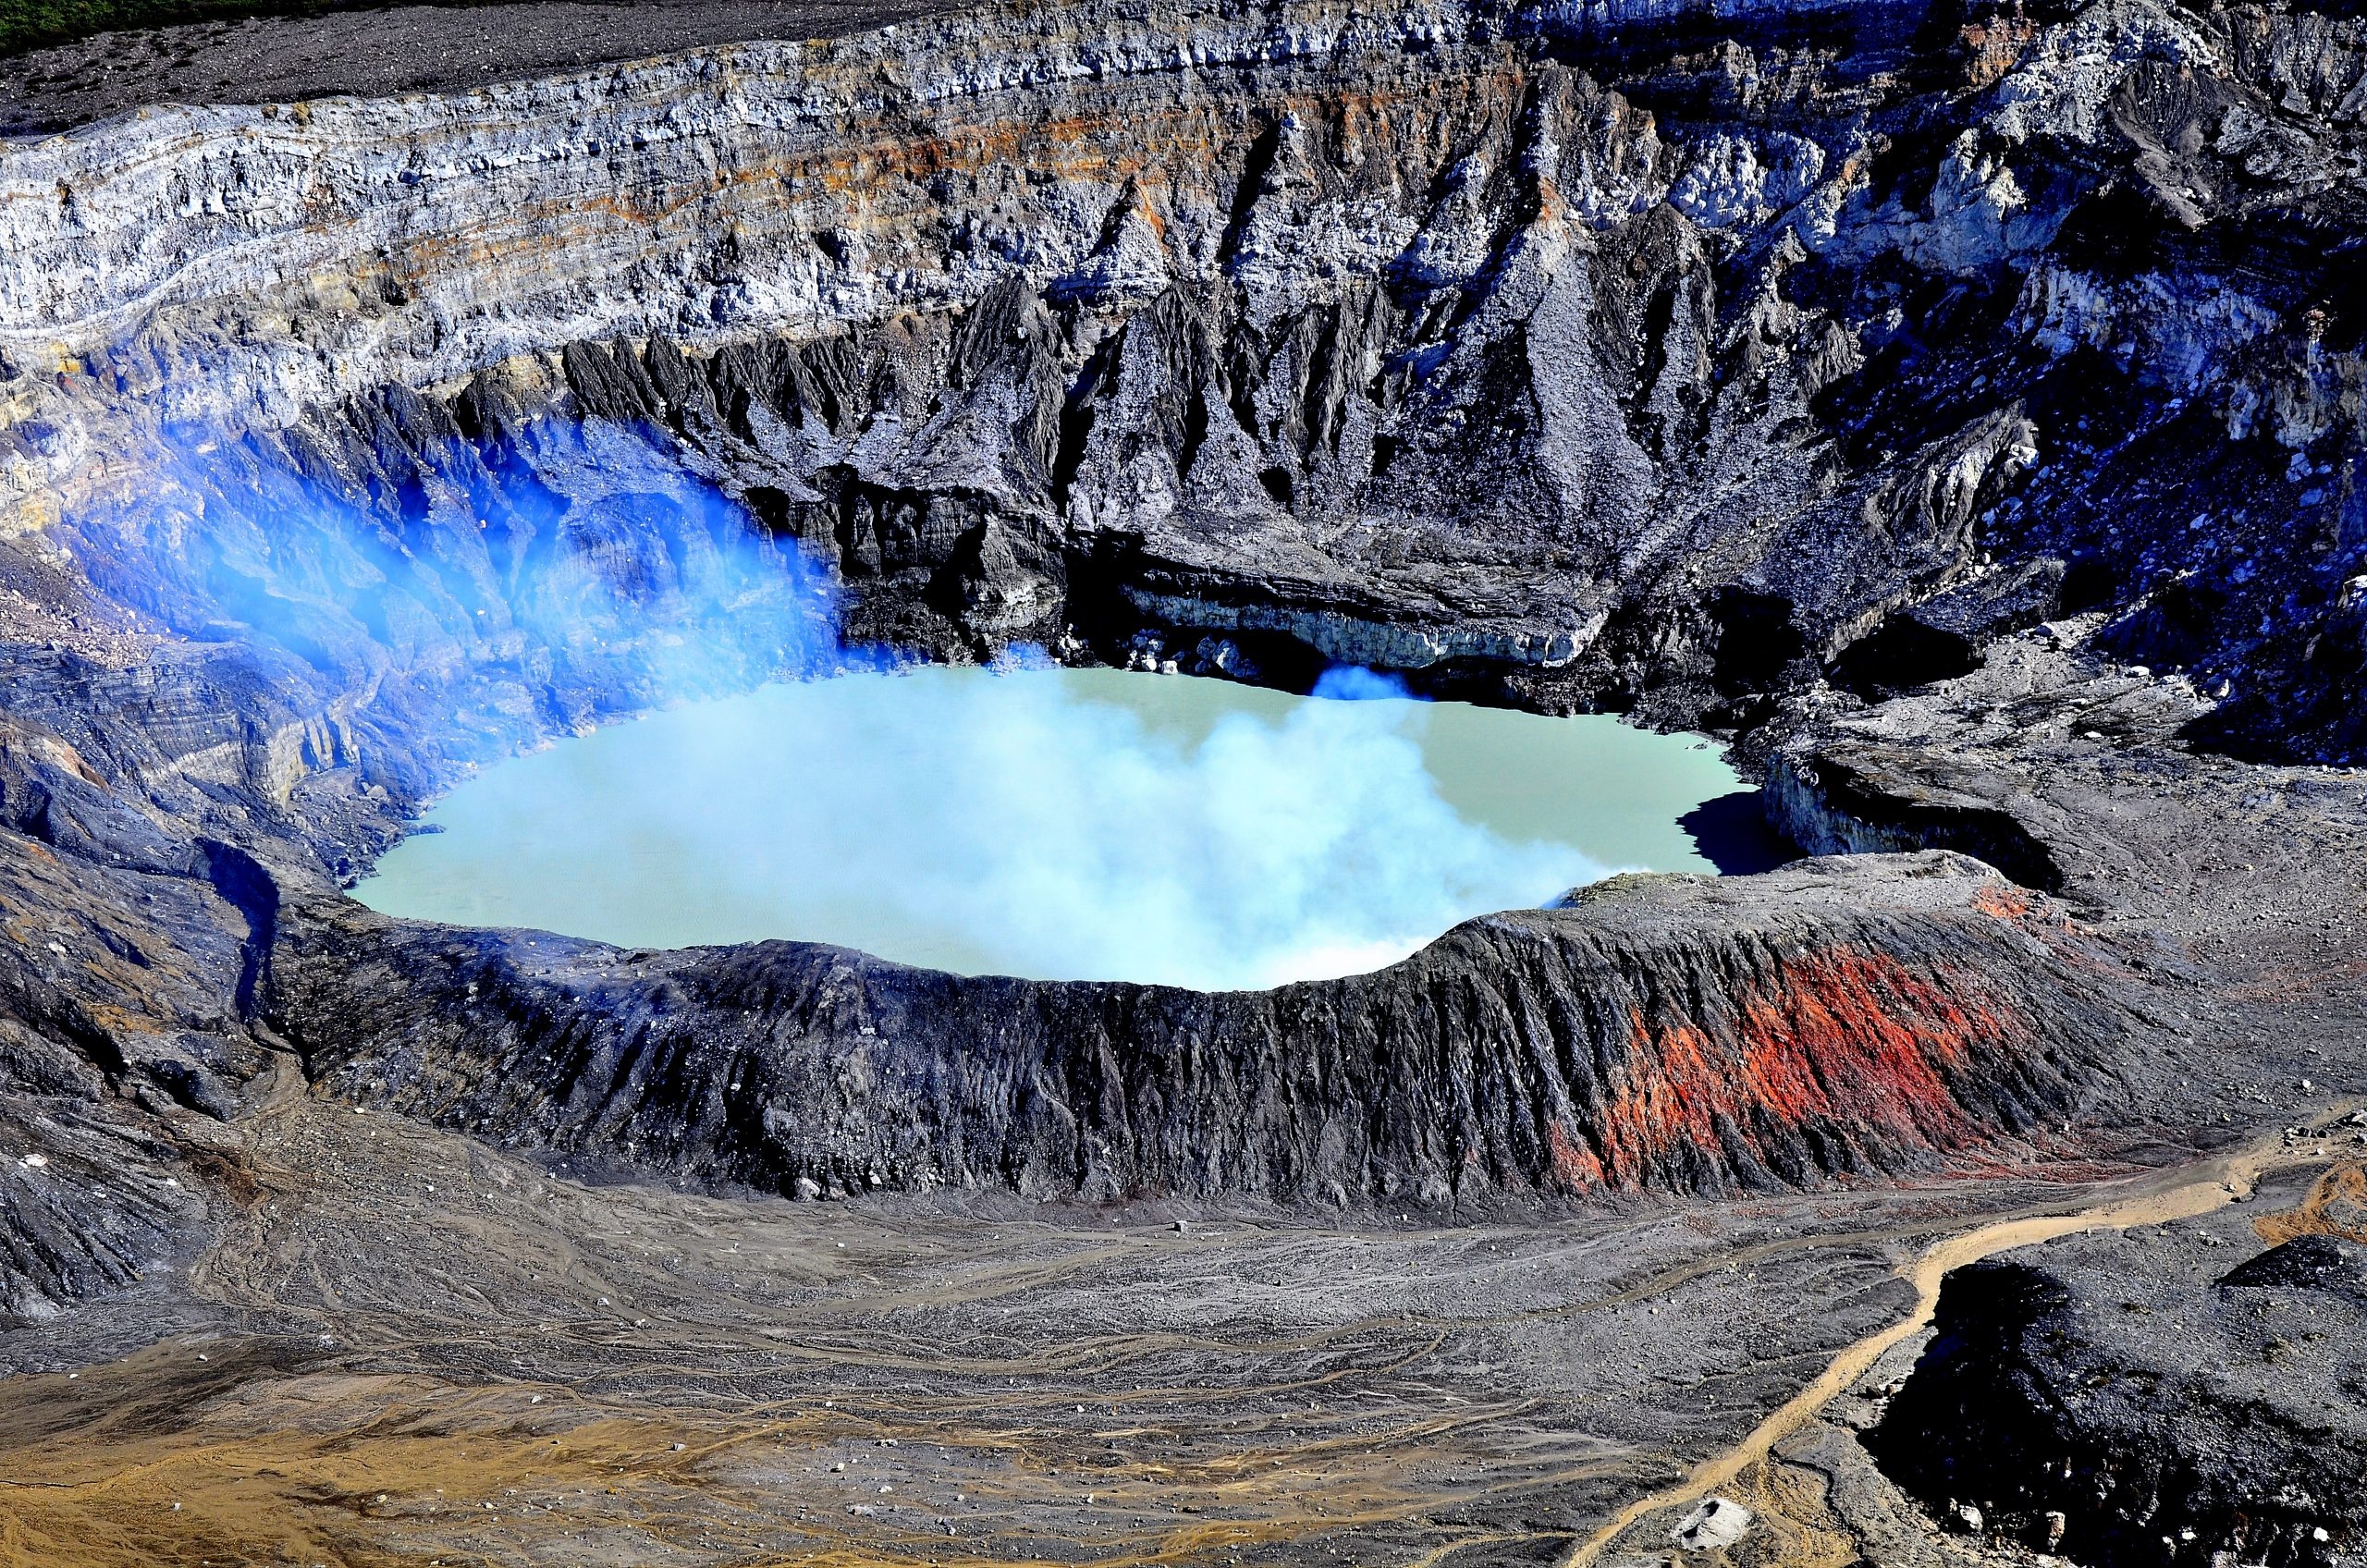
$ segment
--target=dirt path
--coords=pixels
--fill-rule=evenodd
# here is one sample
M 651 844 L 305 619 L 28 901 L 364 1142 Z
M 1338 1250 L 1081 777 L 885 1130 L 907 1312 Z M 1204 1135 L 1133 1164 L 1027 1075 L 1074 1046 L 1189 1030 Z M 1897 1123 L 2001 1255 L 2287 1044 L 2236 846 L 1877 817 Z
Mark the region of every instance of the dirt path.
M 2016 1218 L 1942 1239 L 1921 1254 L 1902 1274 L 1917 1292 L 1911 1311 L 1891 1325 L 1844 1348 L 1821 1374 L 1726 1451 L 1697 1465 L 1683 1480 L 1637 1499 L 1574 1547 L 1559 1568 L 1589 1568 L 1608 1547 L 1644 1517 L 1691 1503 L 1735 1483 L 1781 1442 L 1865 1374 L 1885 1353 L 1931 1322 L 1942 1280 L 1948 1271 L 2005 1251 L 2086 1231 L 2120 1230 L 2188 1219 L 2216 1209 L 2250 1189 L 2263 1170 L 2295 1158 L 2281 1139 L 2266 1138 L 2228 1153 L 2146 1178 L 2133 1191 L 2067 1214 Z

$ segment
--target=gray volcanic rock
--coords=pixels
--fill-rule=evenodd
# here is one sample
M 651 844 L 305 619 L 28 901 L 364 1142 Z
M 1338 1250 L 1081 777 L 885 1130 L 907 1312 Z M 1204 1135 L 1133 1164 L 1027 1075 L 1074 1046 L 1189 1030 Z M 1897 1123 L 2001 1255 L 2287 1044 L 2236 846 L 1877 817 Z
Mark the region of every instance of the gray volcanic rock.
M 2226 693 L 2214 730 L 2249 748 L 2351 754 L 2363 534 L 2349 515 L 2356 354 L 2336 259 L 2357 200 L 2345 86 L 2367 68 L 2357 21 L 2116 0 L 1994 26 L 1907 6 L 1855 8 L 1808 44 L 1783 7 L 1733 14 L 1722 51 L 1696 50 L 1689 7 L 1642 7 L 1615 43 L 1587 12 L 1433 3 L 1376 15 L 1323 3 L 1196 3 L 1156 17 L 1095 4 L 935 18 L 835 41 L 751 44 L 451 95 L 167 110 L 9 148 L 0 161 L 11 270 L 0 282 L 10 529 L 79 528 L 102 557 L 147 549 L 149 515 L 194 516 L 168 493 L 108 523 L 131 454 L 281 438 L 343 448 L 374 441 L 389 383 L 471 432 L 469 378 L 492 377 L 513 415 L 650 423 L 681 463 L 846 576 L 855 634 L 969 651 L 1075 630 L 1107 655 L 1142 631 L 1181 652 L 1217 633 L 1273 673 L 1343 658 L 1421 672 L 1432 685 L 1541 705 L 1631 707 L 1662 721 L 1748 723 L 1834 660 L 1903 680 L 1944 673 L 2053 599 L 2114 611 L 2106 643 Z M 406 503 L 372 486 L 364 508 L 407 539 Z
M 574 71 L 603 64 L 750 40 L 831 38 L 940 10 L 943 6 L 858 0 L 474 0 L 465 6 L 323 6 L 298 13 L 221 17 L 171 26 L 105 32 L 0 58 L 0 135 L 42 134 L 165 104 L 264 104 L 340 95 L 374 96 L 472 87 Z
M 2367 1293 L 2360 1288 L 2367 1245 L 2330 1236 L 2303 1236 L 2228 1267 L 2250 1237 L 2246 1227 L 2224 1221 L 2054 1243 L 1951 1273 L 1940 1295 L 1935 1339 L 1869 1442 L 1885 1470 L 1933 1505 L 1975 1503 L 1991 1533 L 2044 1547 L 2050 1512 L 2064 1516 L 2060 1551 L 2084 1564 L 2346 1564 L 2367 1561 Z
M 2367 1305 L 2367 1245 L 2336 1235 L 2304 1235 L 2282 1243 L 2230 1270 L 2219 1282 L 2229 1288 L 2269 1288 L 2324 1291 L 2350 1298 L 2361 1305 Z
M 294 97 L 323 67 L 259 55 L 242 105 L 155 106 L 0 149 L 0 1305 L 20 1326 L 162 1277 L 219 1236 L 172 1309 L 283 1342 L 257 1366 L 337 1368 L 276 1406 L 163 1350 L 126 1381 L 184 1390 L 110 1430 L 161 1444 L 267 1430 L 274 1485 L 336 1527 L 273 1544 L 484 1555 L 493 1530 L 551 1528 L 685 1562 L 796 1541 L 904 1554 L 958 1519 L 879 1487 L 788 1533 L 780 1482 L 924 1392 L 968 1414 L 904 1440 L 1020 1517 L 963 1549 L 999 1557 L 1198 1556 L 1239 1541 L 1310 1562 L 1351 1519 L 1403 1560 L 1541 1561 L 1775 1412 L 1826 1357 L 1907 1308 L 1899 1264 L 1985 1206 L 2039 1206 L 2367 1093 L 2367 794 L 2345 763 L 2367 759 L 2367 325 L 2354 275 L 2367 223 L 2367 22 L 2330 8 L 2104 0 L 2023 6 L 1061 0 L 850 29 L 843 7 L 771 42 L 733 5 L 672 14 L 673 55 L 597 65 L 546 25 L 518 49 L 565 69 L 510 81 L 399 13 L 321 33 L 401 42 L 341 80 L 437 86 L 405 97 Z M 1430 693 L 1720 729 L 1813 861 L 1760 877 L 1620 879 L 1554 908 L 1484 917 L 1379 974 L 1250 994 L 952 977 L 789 942 L 662 953 L 384 920 L 338 894 L 436 791 L 510 752 L 666 703 L 869 656 L 981 658 L 1029 641 L 1076 662 L 1184 663 L 1301 686 L 1335 661 L 1391 668 Z M 2060 1245 L 1950 1280 L 1936 1347 L 1883 1426 L 1883 1460 L 1932 1503 L 2100 1562 L 2335 1564 L 2360 1553 L 2356 1259 L 2338 1243 L 2300 1243 L 2232 1271 L 2187 1227 Z M 477 1444 L 464 1405 L 552 1464 L 588 1463 L 521 1369 L 693 1422 L 602 1437 L 572 1497 L 421 1447 L 415 1486 L 350 1489 L 384 1435 Z M 1514 1258 L 1474 1232 L 1443 1294 L 1425 1240 L 1377 1276 L 1338 1210 L 1408 1222 L 1548 1210 Z M 636 1199 L 497 1158 L 496 1142 L 567 1170 L 765 1195 L 898 1194 L 846 1207 Z M 1130 1239 L 1095 1209 L 1036 1253 L 975 1223 L 1028 1202 L 1139 1198 Z M 1362 1478 L 1302 1486 L 1318 1384 L 1349 1396 Z M 1122 1429 L 1191 1501 L 1156 1538 L 1092 1512 L 1135 1487 Z M 1772 1469 L 1737 1560 L 1803 1539 Z M 126 1474 L 189 1479 L 188 1450 L 121 1452 Z M 31 1419 L 87 1434 L 90 1382 Z M 1115 1419 L 1108 1379 L 1182 1391 Z M 155 1540 L 164 1498 L 133 1492 L 125 1541 Z M 737 1464 L 755 1502 L 713 1537 Z M 1165 1198 L 1236 1211 L 1178 1231 Z M 1218 1230 L 1277 1230 L 1238 1265 Z M 686 1366 L 738 1366 L 683 1403 Z
M 468 1127 L 767 1188 L 971 1178 L 1048 1193 L 1174 1190 L 1318 1200 L 1714 1189 L 1919 1169 L 2078 1121 L 2197 1133 L 2203 1092 L 2168 1089 L 2130 1011 L 2161 1004 L 2182 1042 L 2237 1029 L 2257 1000 L 2198 998 L 2209 955 L 2162 962 L 2127 926 L 2208 933 L 2222 900 L 2200 881 L 2154 900 L 2160 837 L 2097 841 L 2138 767 L 2195 768 L 2168 737 L 2289 755 L 2355 756 L 2367 625 L 2356 498 L 2361 343 L 2343 268 L 2359 224 L 2361 24 L 2324 15 L 2116 0 L 1986 21 L 1919 6 L 1626 9 L 1227 0 L 1156 8 L 1081 2 L 930 18 L 839 38 L 752 43 L 436 94 L 152 109 L 0 153 L 0 713 L 12 728 L 0 862 L 23 879 L 10 920 L 86 924 L 105 962 L 15 943 L 7 1016 L 41 1050 L 24 1081 L 140 1118 L 239 1118 L 291 1037 L 340 1090 Z M 2104 943 L 1985 876 L 1905 879 L 1896 862 L 1485 922 L 1382 977 L 1244 998 L 950 980 L 791 947 L 649 959 L 376 924 L 333 898 L 427 799 L 483 761 L 668 700 L 833 667 L 844 639 L 954 658 L 1040 640 L 1073 658 L 1202 657 L 1289 685 L 1343 659 L 1401 669 L 1429 692 L 1731 728 L 1770 767 L 1772 811 L 1816 850 L 1961 850 L 2116 928 Z M 1993 703 L 2004 736 L 1941 745 L 1916 696 L 1858 713 L 1824 676 L 1877 695 L 2000 656 L 1999 634 L 2051 615 L 2069 660 L 2105 651 L 2150 668 L 2066 704 Z M 2131 766 L 2050 795 L 2024 765 L 2073 711 Z M 1917 1072 L 1929 1095 L 1864 1105 L 1839 1091 L 1875 1060 Z M 2211 770 L 2188 825 L 2250 786 Z
M 2077 930 L 1976 862 L 1929 855 L 1817 862 L 1753 878 L 1625 877 L 1588 889 L 1568 909 L 1499 914 L 1464 925 L 1413 958 L 1370 975 L 1218 996 L 1137 986 L 953 978 L 833 949 L 788 944 L 634 954 L 546 936 L 478 934 L 396 923 L 341 901 L 290 905 L 270 963 L 270 1013 L 320 1081 L 343 1096 L 515 1145 L 592 1154 L 770 1191 L 1006 1185 L 1031 1196 L 1229 1195 L 1300 1202 L 1478 1207 L 1635 1188 L 1693 1194 L 1934 1170 L 1964 1151 L 2016 1139 L 2049 1148 L 2070 1118 L 2125 1116 L 2143 998 Z
M 0 728 L 0 1321 L 46 1319 L 81 1297 L 116 1292 L 183 1256 L 209 1219 L 205 1194 L 225 1173 L 184 1123 L 234 1113 L 269 1060 L 239 1017 L 251 986 L 252 925 L 222 886 L 242 887 L 243 856 L 226 845 L 177 839 L 94 782 L 86 763 L 54 739 Z

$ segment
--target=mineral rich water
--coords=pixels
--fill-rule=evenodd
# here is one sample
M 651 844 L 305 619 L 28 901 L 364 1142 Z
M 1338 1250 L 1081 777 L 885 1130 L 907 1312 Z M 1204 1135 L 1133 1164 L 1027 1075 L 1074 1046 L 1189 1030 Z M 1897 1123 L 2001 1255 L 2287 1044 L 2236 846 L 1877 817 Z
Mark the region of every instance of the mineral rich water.
M 497 764 L 453 790 L 355 891 L 369 906 L 392 914 L 478 925 L 529 926 L 641 948 L 780 938 L 835 943 L 909 964 L 1049 979 L 1123 979 L 1227 989 L 1361 972 L 1401 959 L 1466 917 L 1547 900 L 1618 870 L 1711 872 L 1740 780 L 1705 741 L 1640 731 L 1607 717 L 1560 718 L 1405 698 L 1360 671 L 1302 697 L 1212 680 L 1108 671 L 931 667 L 785 684 L 664 711 Z

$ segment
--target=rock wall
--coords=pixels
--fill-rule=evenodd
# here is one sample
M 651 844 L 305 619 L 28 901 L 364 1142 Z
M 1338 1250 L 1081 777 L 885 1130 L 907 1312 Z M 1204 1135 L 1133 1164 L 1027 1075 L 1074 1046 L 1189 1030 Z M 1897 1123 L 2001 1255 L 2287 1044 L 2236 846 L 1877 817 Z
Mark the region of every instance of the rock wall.
M 449 95 L 151 112 L 0 153 L 0 460 L 16 550 L 44 557 L 79 527 L 140 547 L 154 480 L 161 459 L 321 425 L 366 440 L 389 387 L 449 405 L 474 377 L 558 387 L 555 417 L 634 415 L 669 429 L 684 470 L 720 484 L 848 576 L 859 632 L 973 652 L 1015 637 L 1267 641 L 1279 657 L 1379 662 L 1532 705 L 1631 707 L 1665 721 L 1751 723 L 1801 680 L 1940 637 L 1959 663 L 2004 626 L 2102 606 L 2103 644 L 2129 659 L 2188 668 L 2225 703 L 2209 731 L 2226 745 L 2343 752 L 2357 743 L 2343 691 L 2367 659 L 2356 314 L 2325 233 L 2347 234 L 2367 48 L 2355 20 L 2110 0 L 2022 21 L 1919 9 L 1355 7 L 1233 0 L 1155 12 L 1092 3 L 930 19 L 827 43 L 754 44 Z

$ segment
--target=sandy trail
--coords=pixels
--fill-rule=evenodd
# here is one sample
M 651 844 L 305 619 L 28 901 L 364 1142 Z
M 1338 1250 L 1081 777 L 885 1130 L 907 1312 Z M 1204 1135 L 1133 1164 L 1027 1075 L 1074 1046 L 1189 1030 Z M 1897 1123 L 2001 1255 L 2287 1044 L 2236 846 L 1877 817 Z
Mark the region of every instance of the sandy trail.
M 2295 1160 L 2295 1151 L 2280 1138 L 2265 1138 L 2211 1158 L 2149 1176 L 2124 1194 L 2071 1212 L 2013 1219 L 1981 1226 L 1935 1242 L 1901 1272 L 1916 1292 L 1912 1310 L 1893 1324 L 1844 1348 L 1821 1374 L 1754 1427 L 1740 1442 L 1697 1465 L 1679 1482 L 1638 1498 L 1581 1540 L 1562 1559 L 1559 1568 L 1589 1568 L 1608 1547 L 1642 1519 L 1661 1511 L 1686 1506 L 1735 1483 L 1789 1436 L 1861 1378 L 1885 1353 L 1931 1323 L 1943 1279 L 1949 1271 L 2003 1252 L 2079 1232 L 2160 1224 L 2206 1214 L 2250 1192 L 2265 1169 Z

